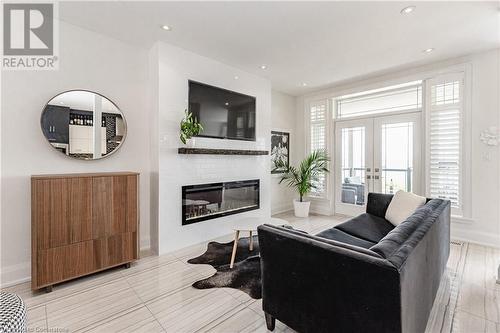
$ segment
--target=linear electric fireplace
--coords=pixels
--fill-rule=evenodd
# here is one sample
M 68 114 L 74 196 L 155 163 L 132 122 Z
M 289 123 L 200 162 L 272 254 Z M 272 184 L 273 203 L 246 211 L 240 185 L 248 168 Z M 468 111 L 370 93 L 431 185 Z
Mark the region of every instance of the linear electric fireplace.
M 202 221 L 239 213 L 252 210 L 259 209 L 260 205 L 259 196 L 260 182 L 257 178 L 256 180 L 239 181 L 185 186 L 182 187 L 182 225 L 186 225 Z

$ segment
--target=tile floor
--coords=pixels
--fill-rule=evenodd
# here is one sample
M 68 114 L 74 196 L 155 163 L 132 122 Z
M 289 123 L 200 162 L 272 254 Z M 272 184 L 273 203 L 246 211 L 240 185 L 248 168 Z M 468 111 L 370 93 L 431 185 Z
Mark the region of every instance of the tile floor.
M 207 244 L 199 244 L 166 255 L 145 257 L 127 269 L 118 268 L 55 286 L 52 293 L 31 292 L 29 282 L 5 289 L 18 293 L 25 301 L 28 307 L 28 326 L 31 332 L 217 332 L 225 333 L 242 332 L 267 332 L 260 301 L 253 300 L 246 294 L 238 290 L 226 288 L 219 289 L 197 290 L 191 287 L 191 283 L 214 274 L 215 269 L 207 265 L 189 265 L 187 260 L 204 252 Z M 500 250 L 471 244 L 455 242 L 452 246 L 447 275 L 441 285 L 428 325 L 427 332 L 500 332 L 500 285 L 495 283 L 495 269 L 500 262 Z M 275 216 L 288 220 L 295 228 L 315 233 L 342 222 L 347 218 L 340 216 L 331 217 L 313 216 L 307 219 L 299 219 L 288 213 Z M 290 328 L 278 322 L 275 332 L 294 332 Z M 227 235 L 217 241 L 230 241 L 233 235 Z

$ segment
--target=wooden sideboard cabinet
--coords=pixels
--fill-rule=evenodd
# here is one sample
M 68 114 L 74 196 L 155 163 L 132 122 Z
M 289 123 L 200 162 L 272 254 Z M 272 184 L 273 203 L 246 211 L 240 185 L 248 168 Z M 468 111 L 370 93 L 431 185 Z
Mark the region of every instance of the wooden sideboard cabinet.
M 37 175 L 31 177 L 31 196 L 32 216 L 31 220 L 32 236 L 32 289 L 36 290 L 45 287 L 48 292 L 54 284 L 119 265 L 128 265 L 138 259 L 139 221 L 138 191 L 139 187 L 139 174 L 132 172 L 111 173 Z

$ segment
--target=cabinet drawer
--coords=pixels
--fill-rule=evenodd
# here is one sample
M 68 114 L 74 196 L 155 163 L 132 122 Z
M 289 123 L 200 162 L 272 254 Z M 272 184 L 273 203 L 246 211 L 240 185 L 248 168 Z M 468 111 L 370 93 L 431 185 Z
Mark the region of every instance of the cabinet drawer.
M 53 248 L 92 239 L 91 198 L 92 183 L 90 178 L 74 178 L 70 179 L 37 180 L 33 182 L 33 226 L 36 231 L 37 249 L 43 249 Z
M 94 256 L 95 254 L 94 263 L 96 269 L 112 266 L 138 259 L 137 246 L 137 232 L 127 232 L 96 240 L 94 240 Z
M 87 273 L 95 270 L 93 259 L 94 254 L 93 247 L 93 240 L 69 245 L 39 251 L 38 255 L 37 268 L 38 272 L 37 277 L 37 285 L 41 286 L 54 283 L 83 275 Z
M 137 231 L 138 217 L 138 213 L 137 187 L 138 181 L 136 176 L 120 177 L 115 176 L 113 177 L 99 177 L 93 178 L 93 201 L 92 205 L 93 223 L 93 239 L 99 239 L 118 234 Z
M 34 214 L 33 217 L 33 225 L 36 231 L 35 237 L 38 249 L 47 249 L 70 244 L 70 227 L 69 223 L 70 205 L 68 193 L 69 191 L 69 181 L 66 179 L 56 179 L 52 180 L 38 180 L 33 182 L 33 191 L 32 189 Z

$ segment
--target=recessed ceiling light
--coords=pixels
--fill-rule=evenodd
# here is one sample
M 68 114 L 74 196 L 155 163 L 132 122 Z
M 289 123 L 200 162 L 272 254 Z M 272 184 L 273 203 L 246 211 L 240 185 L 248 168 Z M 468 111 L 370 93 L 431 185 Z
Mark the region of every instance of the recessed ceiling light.
M 304 82 L 300 84 L 304 87 L 307 86 L 307 83 Z
M 170 26 L 166 25 L 162 25 L 161 27 L 162 29 L 167 31 L 171 31 L 172 29 Z
M 402 13 L 403 15 L 412 13 L 415 9 L 417 7 L 413 6 L 409 6 L 404 8 L 400 11 L 401 15 Z
M 240 78 L 238 76 L 234 76 L 234 79 L 237 80 Z
M 433 52 L 434 50 L 434 48 L 428 48 L 423 51 L 423 52 L 427 54 Z
M 264 64 L 259 67 L 264 70 L 267 69 L 267 65 Z
M 228 106 L 229 104 L 229 102 L 225 102 L 225 106 Z

